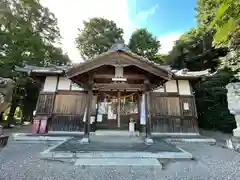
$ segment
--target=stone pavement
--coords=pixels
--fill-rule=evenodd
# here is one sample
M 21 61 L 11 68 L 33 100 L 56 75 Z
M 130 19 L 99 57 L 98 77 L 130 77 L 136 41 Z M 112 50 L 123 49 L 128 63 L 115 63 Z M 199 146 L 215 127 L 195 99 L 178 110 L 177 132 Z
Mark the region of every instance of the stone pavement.
M 92 136 L 90 144 L 81 144 L 79 138 L 73 138 L 64 142 L 64 143 L 53 149 L 50 151 L 56 151 L 77 152 L 89 152 L 93 151 L 110 152 L 141 152 L 150 152 L 154 153 L 159 152 L 180 152 L 182 151 L 172 145 L 167 143 L 162 140 L 155 141 L 154 144 L 150 145 L 146 145 L 142 139 L 138 137 L 113 137 L 115 136 L 109 137 L 96 137 Z

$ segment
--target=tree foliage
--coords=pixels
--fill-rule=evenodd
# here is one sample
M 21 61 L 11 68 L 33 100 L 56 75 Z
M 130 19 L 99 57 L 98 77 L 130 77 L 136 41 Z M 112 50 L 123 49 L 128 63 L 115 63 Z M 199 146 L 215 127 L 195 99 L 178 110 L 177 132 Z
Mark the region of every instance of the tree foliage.
M 220 56 L 226 55 L 224 54 L 225 53 L 220 51 L 223 49 L 217 49 L 213 47 L 212 46 L 213 37 L 212 30 L 209 30 L 205 28 L 197 27 L 192 29 L 187 33 L 182 35 L 179 40 L 176 41 L 174 46 L 172 50 L 166 60 L 166 63 L 171 64 L 173 68 L 178 69 L 187 68 L 194 71 L 209 69 L 216 70 L 220 62 L 218 58 Z
M 228 40 L 233 41 L 233 43 L 236 43 L 235 39 L 237 38 L 238 40 L 238 45 L 239 43 L 240 35 L 239 30 L 240 32 L 240 1 L 238 0 L 226 0 L 222 1 L 218 1 L 219 4 L 217 9 L 215 13 L 215 17 L 213 19 L 210 24 L 216 31 L 214 38 L 214 41 L 215 45 L 228 45 Z
M 139 29 L 132 33 L 130 40 L 129 41 L 129 47 L 133 52 L 150 60 L 154 60 L 159 61 L 156 59 L 160 56 L 157 56 L 157 54 L 161 45 L 160 46 L 160 41 L 156 40 L 158 39 L 146 29 Z
M 219 130 L 225 132 L 231 133 L 232 129 L 236 128 L 236 123 L 233 115 L 229 113 L 226 92 L 227 94 L 227 91 L 225 87 L 233 77 L 233 75 L 234 75 L 232 71 L 228 69 L 221 69 L 223 70 L 219 70 L 217 74 L 205 81 L 201 82 L 194 87 L 196 100 L 196 103 L 198 111 L 199 126 L 202 128 L 214 130 Z
M 231 0 L 222 1 L 222 5 L 219 1 L 213 0 L 198 0 L 197 7 L 196 6 L 198 24 L 197 26 L 181 36 L 179 40 L 176 41 L 172 50 L 166 60 L 166 62 L 174 68 L 180 69 L 183 68 L 187 68 L 194 71 L 199 70 L 211 69 L 217 73 L 214 76 L 193 86 L 195 92 L 199 123 L 200 127 L 208 129 L 220 130 L 226 132 L 231 132 L 236 125 L 233 115 L 231 115 L 228 109 L 227 102 L 226 90 L 225 86 L 233 79 L 235 74 L 240 71 L 239 52 L 239 31 L 237 31 L 237 26 L 232 26 L 240 16 L 237 15 L 240 11 L 237 7 L 237 1 Z
M 84 27 L 81 31 L 80 29 L 79 32 L 77 39 L 76 37 L 77 48 L 79 49 L 80 53 L 84 60 L 86 60 L 109 50 L 109 49 L 116 41 L 117 40 L 122 40 L 123 38 L 123 31 L 121 28 L 117 27 L 116 23 L 113 21 L 102 18 L 93 18 L 88 21 L 84 21 Z
M 21 66 L 25 64 L 43 66 L 50 64 L 54 64 L 61 65 L 69 62 L 68 56 L 62 52 L 61 48 L 54 46 L 54 44 L 58 43 L 60 39 L 60 34 L 57 25 L 57 20 L 53 13 L 50 12 L 48 8 L 43 7 L 38 0 L 2 0 L 0 6 L 1 10 L 0 21 L 0 76 L 13 78 L 16 82 L 15 92 L 13 96 L 12 104 L 8 118 L 12 118 L 14 114 L 16 107 L 22 103 L 24 98 L 30 95 L 29 89 L 31 86 L 26 75 L 21 74 L 14 71 L 14 65 Z M 25 86 L 27 82 L 29 86 Z M 28 101 L 23 102 L 27 103 Z

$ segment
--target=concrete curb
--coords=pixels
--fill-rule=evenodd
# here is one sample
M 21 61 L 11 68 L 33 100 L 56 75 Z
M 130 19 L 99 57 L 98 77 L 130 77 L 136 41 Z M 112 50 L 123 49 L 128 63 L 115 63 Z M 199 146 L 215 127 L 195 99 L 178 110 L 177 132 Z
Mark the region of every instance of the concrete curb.
M 155 158 L 86 158 L 82 159 L 77 159 L 74 165 L 77 166 L 111 166 L 109 167 L 116 166 L 125 166 L 123 167 L 130 166 L 148 166 L 156 168 L 156 170 L 162 169 L 162 164 Z
M 152 132 L 151 135 L 154 136 L 160 136 L 158 137 L 165 136 L 170 136 L 174 137 L 175 136 L 179 137 L 180 135 L 180 137 L 183 136 L 200 136 L 200 134 L 198 133 L 164 133 Z
M 32 133 L 13 133 L 12 135 L 12 139 L 16 141 L 40 141 L 38 142 L 45 141 L 62 141 L 67 140 L 73 138 L 69 136 L 60 137 L 46 136 L 42 135 L 44 136 L 27 136 L 31 134 Z
M 170 159 L 191 159 L 193 158 L 192 154 L 181 149 L 183 151 L 181 152 L 161 152 L 157 153 L 143 152 L 86 152 L 88 153 L 80 152 L 75 152 L 77 153 L 71 152 L 51 152 L 51 150 L 55 147 L 52 147 L 41 153 L 40 154 L 42 159 L 57 159 L 76 158 L 151 158 Z M 57 146 L 56 144 L 55 148 Z
M 165 141 L 169 143 L 170 142 L 184 142 L 188 143 L 186 142 L 193 143 L 208 143 L 215 144 L 216 142 L 216 140 L 214 139 L 208 138 L 204 139 L 206 138 L 166 138 Z

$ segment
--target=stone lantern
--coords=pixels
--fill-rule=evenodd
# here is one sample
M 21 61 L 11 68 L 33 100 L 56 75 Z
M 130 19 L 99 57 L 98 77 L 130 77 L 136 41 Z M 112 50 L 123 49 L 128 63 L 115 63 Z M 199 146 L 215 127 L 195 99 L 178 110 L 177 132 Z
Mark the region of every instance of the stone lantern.
M 237 127 L 237 128 L 233 130 L 233 135 L 236 137 L 240 137 L 240 82 L 237 82 L 233 83 L 229 83 L 226 87 L 228 91 L 227 94 L 228 108 L 230 111 L 230 113 L 234 115 Z

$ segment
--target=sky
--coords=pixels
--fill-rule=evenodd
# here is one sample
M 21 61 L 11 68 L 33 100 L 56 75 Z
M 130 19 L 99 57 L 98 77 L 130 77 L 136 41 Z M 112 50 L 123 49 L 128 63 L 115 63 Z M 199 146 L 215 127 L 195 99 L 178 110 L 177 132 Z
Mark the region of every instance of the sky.
M 68 54 L 71 60 L 75 63 L 81 62 L 82 60 L 78 50 L 76 48 L 75 39 L 78 33 L 78 29 L 83 29 L 83 22 L 93 17 L 103 17 L 115 21 L 116 25 L 124 30 L 124 37 L 125 43 L 128 43 L 130 37 L 133 31 L 139 28 L 146 28 L 155 36 L 160 40 L 161 46 L 160 53 L 168 53 L 172 48 L 174 41 L 176 40 L 185 32 L 196 26 L 195 12 L 194 7 L 195 9 L 198 0 L 40 0 L 43 6 L 47 7 L 54 13 L 57 18 L 62 38 L 61 43 L 64 52 Z

